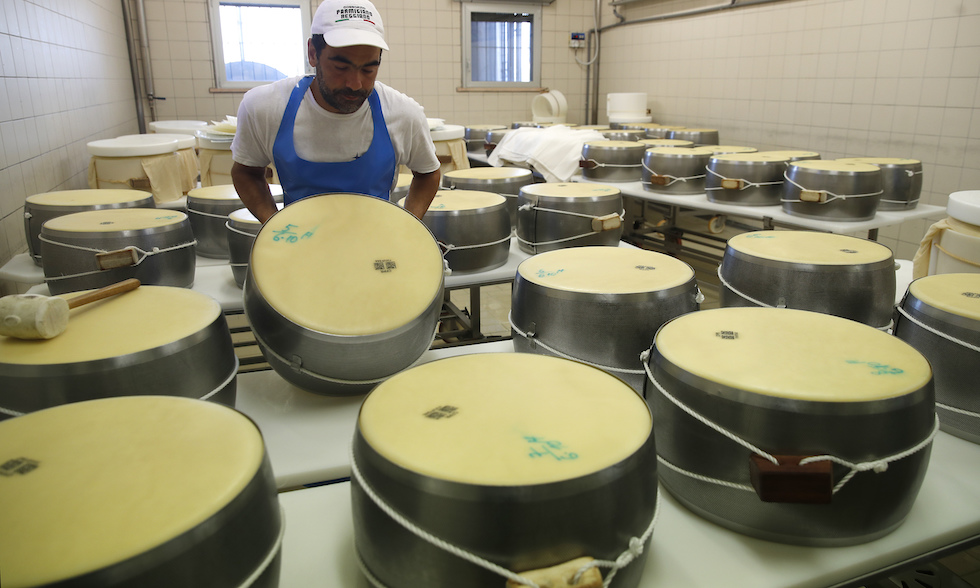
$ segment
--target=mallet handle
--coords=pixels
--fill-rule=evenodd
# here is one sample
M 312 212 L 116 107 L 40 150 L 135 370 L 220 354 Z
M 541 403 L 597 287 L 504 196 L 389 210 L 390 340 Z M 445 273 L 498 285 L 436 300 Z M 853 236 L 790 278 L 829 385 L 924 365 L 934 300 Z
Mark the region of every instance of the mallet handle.
M 67 301 L 69 309 L 73 309 L 79 306 L 93 302 L 122 293 L 133 290 L 140 286 L 140 281 L 135 278 L 131 278 L 73 298 Z

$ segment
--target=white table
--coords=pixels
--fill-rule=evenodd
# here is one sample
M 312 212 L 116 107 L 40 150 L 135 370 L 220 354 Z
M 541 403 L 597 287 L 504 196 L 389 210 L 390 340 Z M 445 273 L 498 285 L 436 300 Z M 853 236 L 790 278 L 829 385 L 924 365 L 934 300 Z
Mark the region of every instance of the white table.
M 931 218 L 939 219 L 945 216 L 945 208 L 939 206 L 919 204 L 914 209 L 898 211 L 879 210 L 871 220 L 863 221 L 844 221 L 812 219 L 786 213 L 781 205 L 763 206 L 741 206 L 709 201 L 705 193 L 690 195 L 672 195 L 646 190 L 641 182 L 597 182 L 579 177 L 574 180 L 589 183 L 602 183 L 618 188 L 624 196 L 669 207 L 673 212 L 671 216 L 676 218 L 677 212 L 683 209 L 699 210 L 714 214 L 745 218 L 762 221 L 764 227 L 782 226 L 815 230 L 843 234 L 862 232 L 868 232 L 869 238 L 875 239 L 880 228 L 901 224 L 907 220 Z
M 980 447 L 941 432 L 935 439 L 928 474 L 907 520 L 896 531 L 876 541 L 851 547 L 820 548 L 786 545 L 750 538 L 704 520 L 677 503 L 661 488 L 661 513 L 649 551 L 645 552 L 646 566 L 639 588 L 821 588 L 845 583 L 965 540 L 980 537 Z M 280 588 L 371 588 L 359 572 L 354 553 L 349 482 L 280 493 L 286 521 Z
M 353 436 L 355 423 L 364 395 L 348 397 L 331 397 L 314 394 L 293 386 L 271 369 L 238 375 L 236 408 L 254 420 L 262 432 L 279 489 L 283 489 L 347 478 L 350 474 L 348 451 Z M 451 356 L 476 353 L 513 352 L 513 343 L 509 340 L 427 350 L 418 361 L 424 363 Z

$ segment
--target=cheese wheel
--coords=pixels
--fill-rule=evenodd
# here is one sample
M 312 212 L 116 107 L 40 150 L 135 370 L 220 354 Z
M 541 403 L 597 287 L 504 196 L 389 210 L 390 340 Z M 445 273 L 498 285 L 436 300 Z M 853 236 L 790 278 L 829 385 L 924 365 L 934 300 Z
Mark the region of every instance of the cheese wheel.
M 807 161 L 799 161 L 792 164 L 793 166 L 804 169 L 822 171 L 852 173 L 872 173 L 881 171 L 878 166 L 867 163 L 849 161 L 831 160 L 809 160 Z
M 692 141 L 677 139 L 643 139 L 638 142 L 649 147 L 690 147 L 694 145 Z
M 44 228 L 51 230 L 78 233 L 110 233 L 151 229 L 181 224 L 187 220 L 187 215 L 179 211 L 163 209 L 145 208 L 129 208 L 125 209 L 109 209 L 86 211 L 60 216 L 46 222 Z
M 90 206 L 139 202 L 152 197 L 151 193 L 142 191 L 125 189 L 85 189 L 81 190 L 72 190 L 56 191 L 32 195 L 26 198 L 26 202 L 36 205 L 45 206 Z
M 792 160 L 805 160 L 818 159 L 820 158 L 820 154 L 816 152 L 801 150 L 775 150 L 771 151 L 763 151 L 758 153 L 763 154 L 767 154 Z
M 711 145 L 706 147 L 712 150 L 716 154 L 726 154 L 749 153 L 754 153 L 758 151 L 756 148 L 746 146 L 726 145 Z
M 668 323 L 658 332 L 655 342 L 658 352 L 672 364 L 710 382 L 763 395 L 815 402 L 847 402 L 870 401 L 896 397 L 919 390 L 928 383 L 932 375 L 928 361 L 916 350 L 896 337 L 854 321 L 819 313 L 788 309 L 742 307 L 715 309 L 686 314 Z
M 477 167 L 468 169 L 448 171 L 444 175 L 445 178 L 454 179 L 486 179 L 490 180 L 528 177 L 532 176 L 532 172 L 528 169 L 509 167 Z
M 823 265 L 851 265 L 875 263 L 890 259 L 893 255 L 890 249 L 876 242 L 845 235 L 805 231 L 768 231 L 764 230 L 739 234 L 728 240 L 728 247 L 736 251 L 759 258 L 783 262 L 805 263 Z
M 605 197 L 617 195 L 621 193 L 619 189 L 602 184 L 582 183 L 538 183 L 525 186 L 520 189 L 523 194 L 541 197 L 581 198 L 598 197 Z
M 710 147 L 693 147 L 689 148 L 679 147 L 655 147 L 653 148 L 648 148 L 645 152 L 660 155 L 694 156 L 714 155 L 714 150 Z
M 362 195 L 331 194 L 301 199 L 286 207 L 264 224 L 253 245 L 250 266 L 255 285 L 269 305 L 288 320 L 311 330 L 338 335 L 366 335 L 387 332 L 407 324 L 421 315 L 441 292 L 444 267 L 440 250 L 428 229 L 416 218 L 401 208 L 386 201 Z
M 222 184 L 220 185 L 206 186 L 190 190 L 187 195 L 194 198 L 204 200 L 240 200 L 240 197 L 232 184 Z M 268 184 L 273 197 L 282 196 L 283 192 L 281 185 L 275 184 Z
M 859 157 L 855 158 L 841 158 L 836 161 L 864 163 L 880 166 L 911 166 L 921 164 L 921 161 L 915 159 L 884 157 Z
M 636 452 L 652 432 L 652 422 L 644 401 L 624 382 L 590 366 L 552 357 L 528 354 L 476 354 L 435 361 L 400 373 L 379 385 L 364 401 L 357 425 L 367 443 L 389 461 L 423 475 L 456 482 L 496 486 L 543 484 L 579 477 L 612 466 Z
M 647 250 L 609 247 L 576 247 L 550 251 L 533 256 L 520 264 L 518 272 L 522 278 L 544 287 L 567 291 L 600 294 L 619 294 L 648 292 L 669 289 L 689 282 L 695 275 L 689 265 L 675 258 Z
M 206 521 L 236 497 L 257 474 L 264 456 L 262 437 L 253 423 L 242 414 L 215 404 L 174 397 L 144 396 L 116 398 L 74 403 L 0 422 L 0 465 L 6 470 L 0 481 L 0 565 L 4 586 L 40 586 L 68 579 L 116 564 L 160 546 Z
M 712 157 L 712 160 L 721 161 L 746 162 L 789 162 L 789 157 L 771 152 L 762 152 L 758 153 L 731 153 L 717 154 Z
M 980 320 L 980 274 L 974 273 L 952 273 L 927 276 L 913 281 L 909 287 L 909 293 L 926 305 L 963 317 L 973 320 Z
M 592 148 L 632 148 L 641 149 L 645 146 L 642 142 L 636 141 L 612 140 L 599 140 L 595 141 L 589 141 L 584 144 Z
M 221 314 L 221 307 L 212 297 L 184 288 L 142 285 L 135 290 L 103 300 L 81 306 L 70 311 L 70 316 L 66 330 L 56 337 L 42 341 L 28 341 L 11 337 L 0 337 L 0 363 L 27 365 L 69 364 L 117 357 L 159 347 L 195 334 L 214 322 Z M 71 293 L 60 296 L 69 300 L 80 293 Z
M 435 195 L 428 209 L 430 211 L 454 211 L 477 210 L 505 204 L 507 199 L 497 193 L 469 190 L 439 190 Z

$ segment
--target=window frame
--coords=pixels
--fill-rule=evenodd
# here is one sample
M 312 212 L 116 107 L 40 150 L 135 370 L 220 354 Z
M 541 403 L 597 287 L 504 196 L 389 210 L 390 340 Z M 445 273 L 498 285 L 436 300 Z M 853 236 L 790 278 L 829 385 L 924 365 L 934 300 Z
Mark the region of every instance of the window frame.
M 310 2 L 306 0 L 207 0 L 210 32 L 211 36 L 215 87 L 219 89 L 238 89 L 245 90 L 270 83 L 272 81 L 229 81 L 226 76 L 226 69 L 223 52 L 223 41 L 221 33 L 221 24 L 219 11 L 221 3 L 274 7 L 300 8 L 303 34 L 299 49 L 304 67 L 304 71 L 307 75 L 313 72 L 306 57 L 307 53 L 307 42 L 311 25 L 311 15 Z
M 540 89 L 543 36 L 542 22 L 543 14 L 542 4 L 502 2 L 461 2 L 461 77 L 463 89 Z M 532 15 L 531 80 L 527 82 L 476 81 L 472 79 L 472 43 L 471 26 L 473 13 L 497 13 L 504 14 L 527 13 Z

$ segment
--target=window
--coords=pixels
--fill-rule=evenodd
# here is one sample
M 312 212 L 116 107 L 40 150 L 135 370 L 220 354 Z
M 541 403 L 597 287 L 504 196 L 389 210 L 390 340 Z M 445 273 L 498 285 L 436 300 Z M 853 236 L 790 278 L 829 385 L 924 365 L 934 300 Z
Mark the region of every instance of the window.
M 462 8 L 462 43 L 463 87 L 469 88 L 540 87 L 541 33 L 541 5 L 463 3 Z
M 219 88 L 249 88 L 272 81 L 306 73 L 308 68 L 306 43 L 310 26 L 309 2 L 305 0 L 208 0 L 214 53 L 216 83 Z

